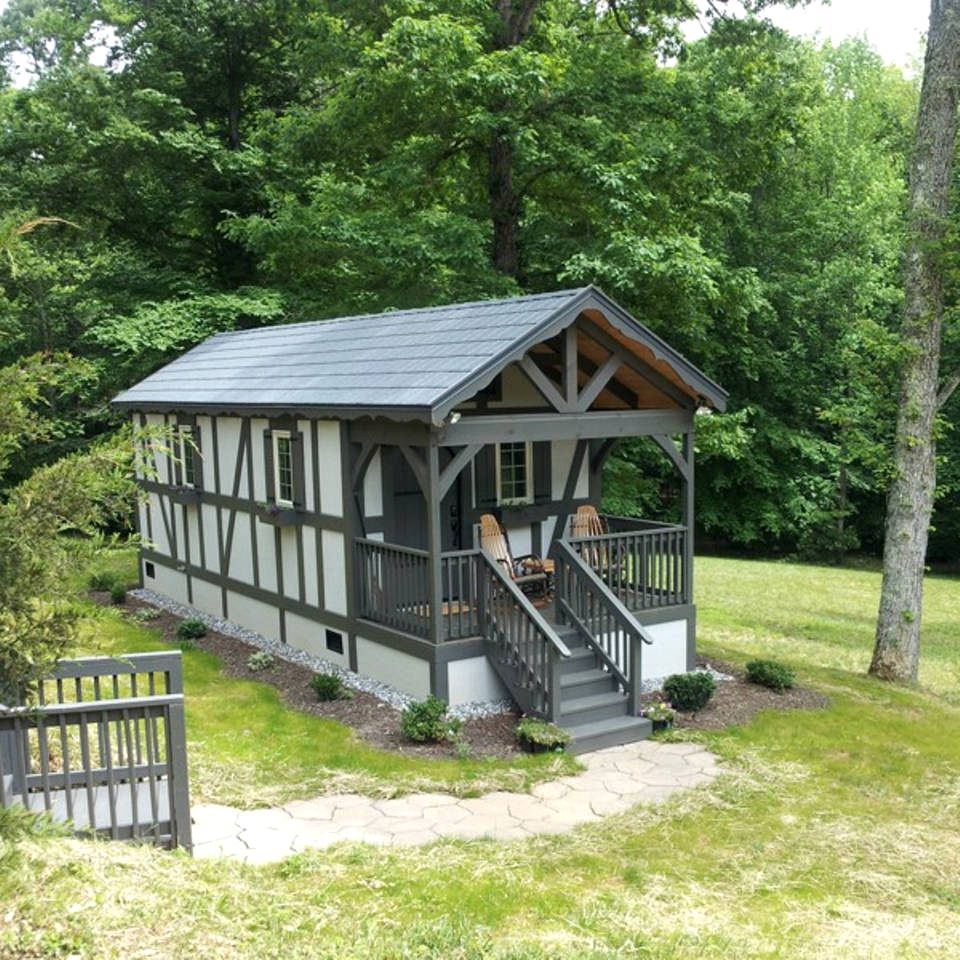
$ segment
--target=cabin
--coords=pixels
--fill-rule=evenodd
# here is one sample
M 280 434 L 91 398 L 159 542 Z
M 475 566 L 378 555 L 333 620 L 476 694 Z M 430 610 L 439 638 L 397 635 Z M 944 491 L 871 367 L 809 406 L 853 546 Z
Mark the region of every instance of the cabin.
M 669 345 L 594 286 L 542 294 L 244 330 L 213 336 L 114 399 L 137 425 L 169 429 L 174 451 L 152 449 L 152 467 L 140 476 L 141 583 L 148 588 L 421 698 L 432 693 L 454 705 L 511 696 L 525 712 L 556 720 L 574 733 L 579 750 L 636 739 L 647 734 L 650 723 L 638 716 L 641 682 L 693 667 L 696 617 L 693 602 L 694 427 L 697 411 L 725 409 L 726 393 Z M 679 522 L 607 516 L 601 512 L 603 463 L 625 437 L 649 437 L 672 463 L 681 483 Z

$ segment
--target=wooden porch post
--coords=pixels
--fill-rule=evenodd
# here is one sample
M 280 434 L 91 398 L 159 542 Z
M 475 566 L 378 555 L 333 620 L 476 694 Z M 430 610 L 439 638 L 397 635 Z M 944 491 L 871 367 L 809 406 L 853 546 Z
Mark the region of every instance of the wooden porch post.
M 427 459 L 425 499 L 427 510 L 427 545 L 429 553 L 428 568 L 428 596 L 430 608 L 430 638 L 435 643 L 441 643 L 443 639 L 443 627 L 442 604 L 443 600 L 442 577 L 442 532 L 439 448 L 436 436 L 432 435 L 425 451 Z
M 694 473 L 694 432 L 692 424 L 690 429 L 683 434 L 682 451 L 684 466 L 681 474 L 682 506 L 682 524 L 686 528 L 683 559 L 683 583 L 686 602 L 693 603 L 693 571 L 695 504 Z

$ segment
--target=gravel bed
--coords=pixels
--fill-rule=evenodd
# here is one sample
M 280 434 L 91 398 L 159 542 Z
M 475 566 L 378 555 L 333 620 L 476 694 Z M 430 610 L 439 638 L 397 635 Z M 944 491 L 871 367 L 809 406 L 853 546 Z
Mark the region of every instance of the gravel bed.
M 400 711 L 417 699 L 383 682 L 360 675 L 328 660 L 259 634 L 237 624 L 177 602 L 166 596 L 147 589 L 130 590 L 130 595 L 181 618 L 195 618 L 204 622 L 210 629 L 227 636 L 234 637 L 287 661 L 307 667 L 317 672 L 331 673 L 340 676 L 345 686 L 374 696 Z M 512 711 L 515 707 L 511 699 L 479 701 L 460 704 L 449 709 L 449 714 L 463 720 L 489 717 Z
M 641 688 L 641 692 L 646 694 L 651 693 L 662 692 L 664 684 L 668 677 L 649 678 L 642 681 Z M 710 674 L 717 683 L 734 681 L 736 679 L 733 675 L 722 672 L 710 666 L 706 666 L 697 666 L 693 672 L 702 672 Z

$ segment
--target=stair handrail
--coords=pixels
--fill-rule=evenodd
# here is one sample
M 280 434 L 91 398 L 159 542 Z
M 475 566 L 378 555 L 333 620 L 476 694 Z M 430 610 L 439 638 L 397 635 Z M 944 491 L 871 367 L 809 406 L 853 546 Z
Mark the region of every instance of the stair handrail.
M 480 628 L 486 645 L 488 660 L 514 699 L 525 713 L 542 716 L 549 720 L 558 720 L 560 709 L 560 663 L 571 656 L 570 650 L 553 628 L 496 560 L 482 549 L 477 554 L 478 597 L 480 601 Z
M 564 658 L 568 658 L 572 655 L 570 650 L 554 629 L 512 579 L 503 571 L 502 566 L 493 556 L 481 548 L 478 553 L 486 565 L 509 591 L 517 605 L 524 613 L 546 637 L 559 655 Z
M 557 562 L 555 590 L 556 601 L 561 618 L 566 617 L 595 650 L 611 671 L 620 680 L 631 699 L 631 713 L 639 713 L 641 686 L 641 644 L 652 645 L 653 639 L 646 629 L 616 595 L 608 587 L 596 572 L 570 545 L 563 537 L 554 543 L 554 552 Z M 581 617 L 578 611 L 574 609 L 565 593 L 565 567 L 588 584 L 594 597 L 603 604 L 607 612 L 629 639 L 629 646 L 625 647 L 623 662 L 619 662 L 615 654 L 603 644 L 602 635 L 598 636 Z

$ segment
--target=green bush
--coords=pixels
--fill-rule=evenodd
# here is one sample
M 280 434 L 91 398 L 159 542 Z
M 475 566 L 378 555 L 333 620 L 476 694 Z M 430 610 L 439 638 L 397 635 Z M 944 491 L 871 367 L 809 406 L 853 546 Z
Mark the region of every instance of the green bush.
M 515 728 L 515 732 L 522 746 L 527 749 L 547 751 L 561 751 L 571 742 L 571 734 L 553 723 L 534 717 L 524 717 Z
M 716 682 L 710 674 L 702 671 L 695 671 L 689 673 L 672 675 L 664 682 L 664 693 L 673 707 L 677 710 L 687 713 L 699 711 L 708 703 L 716 688 Z
M 112 590 L 116 583 L 116 576 L 112 573 L 103 571 L 91 574 L 88 580 L 88 587 L 91 591 L 104 592 L 108 592 Z
M 426 700 L 410 704 L 403 712 L 401 718 L 401 731 L 406 738 L 418 742 L 436 742 L 454 738 L 462 725 L 461 721 L 448 716 L 446 703 L 431 695 Z
M 275 659 L 273 655 L 266 651 L 259 651 L 250 655 L 247 661 L 247 668 L 254 672 L 258 672 L 272 668 L 275 663 Z
M 340 699 L 351 699 L 353 694 L 343 683 L 341 677 L 335 674 L 319 673 L 312 677 L 310 683 L 319 701 L 332 701 Z
M 112 603 L 119 605 L 124 604 L 126 600 L 127 590 L 125 584 L 118 582 L 112 585 L 110 589 L 110 595 Z
M 206 635 L 207 631 L 207 626 L 203 621 L 197 618 L 189 618 L 181 621 L 176 630 L 176 638 L 185 649 L 192 649 L 195 645 L 193 641 Z
M 142 622 L 149 622 L 160 618 L 162 614 L 160 610 L 150 607 L 137 608 L 130 612 L 130 616 L 137 621 Z
M 795 674 L 789 666 L 774 660 L 765 660 L 761 659 L 751 661 L 746 664 L 746 675 L 749 682 L 764 686 L 774 691 L 782 692 L 793 687 L 795 683 Z

